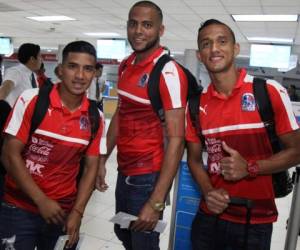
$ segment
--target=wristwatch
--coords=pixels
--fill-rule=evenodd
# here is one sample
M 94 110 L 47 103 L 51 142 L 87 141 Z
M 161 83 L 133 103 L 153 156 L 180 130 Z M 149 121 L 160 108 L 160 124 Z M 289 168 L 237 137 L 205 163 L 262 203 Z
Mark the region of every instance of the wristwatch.
M 256 161 L 252 161 L 248 162 L 247 166 L 247 170 L 250 178 L 254 178 L 258 175 L 259 167 L 259 166 Z
M 150 199 L 149 198 L 149 203 L 152 208 L 153 209 L 158 212 L 159 212 L 163 211 L 165 207 L 165 203 L 163 202 L 155 202 Z

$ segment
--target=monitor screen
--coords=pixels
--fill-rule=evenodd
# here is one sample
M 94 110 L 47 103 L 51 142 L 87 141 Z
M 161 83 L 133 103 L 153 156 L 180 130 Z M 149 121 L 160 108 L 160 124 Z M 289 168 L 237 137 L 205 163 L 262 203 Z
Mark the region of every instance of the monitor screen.
M 97 40 L 97 58 L 102 59 L 113 59 L 122 60 L 126 55 L 126 40 L 122 39 L 99 39 L 101 40 Z
M 0 54 L 5 55 L 10 54 L 11 52 L 11 39 L 8 37 L 0 37 Z
M 250 66 L 261 67 L 282 68 L 288 68 L 289 66 L 290 57 L 291 51 L 291 46 L 277 45 L 255 44 L 251 44 L 250 55 Z

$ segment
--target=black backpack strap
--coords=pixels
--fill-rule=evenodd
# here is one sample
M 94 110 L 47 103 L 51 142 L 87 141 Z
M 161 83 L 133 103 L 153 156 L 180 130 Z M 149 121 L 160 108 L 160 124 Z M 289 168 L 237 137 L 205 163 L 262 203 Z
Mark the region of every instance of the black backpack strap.
M 151 104 L 154 110 L 157 114 L 163 124 L 165 121 L 164 112 L 160 94 L 159 86 L 160 80 L 161 72 L 166 63 L 167 63 L 172 60 L 173 60 L 169 55 L 165 54 L 159 58 L 150 74 L 148 82 L 148 93 Z
M 96 136 L 97 132 L 99 128 L 99 122 L 100 116 L 99 111 L 97 107 L 97 104 L 95 100 L 89 100 L 89 106 L 88 110 L 89 118 L 91 126 L 91 134 L 90 143 Z
M 202 142 L 205 142 L 203 141 L 202 140 L 204 139 L 201 131 L 201 127 L 200 122 L 199 115 L 200 97 L 201 99 L 202 87 L 198 93 L 198 94 L 195 93 L 189 97 L 188 103 L 188 107 L 192 124 L 193 126 L 196 130 L 198 136 L 199 136 Z
M 41 123 L 47 111 L 50 104 L 50 93 L 53 87 L 53 85 L 51 81 L 47 81 L 39 90 L 39 91 L 32 118 L 31 123 L 30 131 L 29 136 L 29 138 L 38 127 Z
M 281 149 L 280 142 L 278 137 L 276 133 L 273 108 L 271 103 L 267 88 L 266 81 L 265 79 L 257 78 L 255 77 L 253 81 L 253 91 L 255 100 L 261 119 L 263 122 L 265 127 L 272 147 L 273 153 L 278 153 Z

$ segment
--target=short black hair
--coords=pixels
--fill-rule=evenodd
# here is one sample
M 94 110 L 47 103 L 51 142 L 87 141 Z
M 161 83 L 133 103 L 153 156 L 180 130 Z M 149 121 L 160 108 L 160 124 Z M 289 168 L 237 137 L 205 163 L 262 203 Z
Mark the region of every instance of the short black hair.
M 103 65 L 101 63 L 97 62 L 95 66 L 96 70 L 104 68 L 103 67 Z
M 18 54 L 18 59 L 22 64 L 26 64 L 29 61 L 31 57 L 37 58 L 37 57 L 40 52 L 40 46 L 36 44 L 28 43 L 24 43 L 19 47 Z
M 231 28 L 226 24 L 216 19 L 209 19 L 204 22 L 202 23 L 201 24 L 198 30 L 198 43 L 199 41 L 199 36 L 201 31 L 206 27 L 210 25 L 222 25 L 226 27 L 230 32 L 232 36 L 234 44 L 235 42 L 236 44 L 236 40 L 235 35 Z
M 91 55 L 96 59 L 96 50 L 94 46 L 88 42 L 84 41 L 74 41 L 68 44 L 67 44 L 63 50 L 63 56 L 62 61 L 64 62 L 67 58 L 68 54 L 72 52 L 79 53 L 85 53 Z
M 291 88 L 294 90 L 296 90 L 296 86 L 293 84 L 291 84 L 290 87 Z
M 150 1 L 140 1 L 136 2 L 130 9 L 129 14 L 130 16 L 130 14 L 133 9 L 134 8 L 138 6 L 144 7 L 148 7 L 152 8 L 156 10 L 161 22 L 163 21 L 163 16 L 161 8 L 156 4 L 154 2 Z

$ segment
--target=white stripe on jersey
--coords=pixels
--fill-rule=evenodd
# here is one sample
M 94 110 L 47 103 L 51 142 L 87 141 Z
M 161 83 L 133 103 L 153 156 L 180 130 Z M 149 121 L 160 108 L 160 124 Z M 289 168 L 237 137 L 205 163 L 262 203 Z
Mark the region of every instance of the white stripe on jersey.
M 24 114 L 27 108 L 27 107 L 31 101 L 38 93 L 39 88 L 35 88 L 33 89 L 29 89 L 24 91 L 17 100 L 14 107 L 12 115 L 7 127 L 4 132 L 14 136 L 16 136 L 21 126 L 23 120 Z
M 34 133 L 57 139 L 68 142 L 78 143 L 79 144 L 87 145 L 90 143 L 88 142 L 90 141 L 77 138 L 65 136 L 56 133 L 50 132 L 45 130 L 37 129 Z
M 142 98 L 139 97 L 131 94 L 122 90 L 118 90 L 120 89 L 117 90 L 118 94 L 122 95 L 137 102 L 145 104 L 149 104 L 150 106 L 150 100 Z
M 222 127 L 205 130 L 202 131 L 203 135 L 207 135 L 212 134 L 224 132 L 237 130 L 252 129 L 257 129 L 265 127 L 263 126 L 265 125 L 261 122 L 262 123 L 257 123 L 241 124 L 225 126 Z
M 169 92 L 173 108 L 180 108 L 182 107 L 181 96 L 181 90 L 180 79 L 178 71 L 174 62 L 173 61 L 169 61 L 164 67 L 162 71 L 162 74 L 164 78 L 165 82 Z

